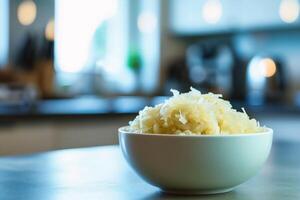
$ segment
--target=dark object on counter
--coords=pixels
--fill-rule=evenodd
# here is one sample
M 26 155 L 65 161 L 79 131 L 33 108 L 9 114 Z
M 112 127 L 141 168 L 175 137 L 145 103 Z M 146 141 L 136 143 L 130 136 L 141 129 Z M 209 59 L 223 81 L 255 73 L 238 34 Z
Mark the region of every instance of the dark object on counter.
M 33 70 L 37 52 L 37 44 L 35 36 L 31 34 L 27 34 L 27 35 L 24 40 L 24 42 L 20 47 L 20 49 L 17 55 L 17 65 L 21 68 L 27 70 Z
M 169 64 L 169 65 L 166 72 L 166 81 L 165 81 L 163 94 L 168 96 L 172 93 L 170 93 L 170 89 L 176 89 L 182 92 L 186 92 L 189 91 L 189 87 L 191 86 L 191 83 L 189 79 L 188 71 L 186 63 L 185 58 L 178 58 Z
M 46 38 L 43 38 L 42 43 L 42 45 L 40 53 L 38 56 L 40 59 L 42 58 L 50 60 L 54 60 L 54 41 L 50 41 L 45 39 Z
M 232 88 L 232 70 L 234 63 L 234 57 L 232 49 L 228 41 L 210 40 L 206 40 L 194 44 L 190 46 L 187 50 L 186 54 L 189 76 L 189 78 L 195 88 L 199 89 L 204 92 L 211 91 L 217 93 L 221 93 L 226 96 L 230 96 Z
M 270 56 L 256 56 L 251 59 L 247 68 L 246 86 L 247 92 L 247 100 L 249 104 L 255 105 L 259 105 L 263 104 L 267 102 L 279 102 L 285 100 L 286 90 L 287 84 L 285 74 L 285 70 L 283 62 L 278 58 Z
M 235 61 L 234 67 L 232 72 L 233 76 L 233 82 L 231 95 L 231 99 L 241 101 L 245 101 L 246 93 L 246 78 L 247 62 L 239 58 L 236 58 Z

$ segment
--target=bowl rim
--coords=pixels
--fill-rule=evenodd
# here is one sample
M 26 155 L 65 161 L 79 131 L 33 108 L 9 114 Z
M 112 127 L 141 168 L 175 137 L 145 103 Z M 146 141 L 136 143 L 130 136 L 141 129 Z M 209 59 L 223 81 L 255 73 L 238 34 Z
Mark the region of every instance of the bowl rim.
M 129 128 L 129 126 L 123 126 L 118 129 L 119 134 L 126 134 L 144 136 L 150 136 L 173 137 L 187 137 L 208 138 L 213 137 L 211 138 L 237 137 L 246 137 L 257 136 L 268 135 L 268 134 L 272 135 L 273 133 L 273 129 L 267 127 L 263 127 L 267 130 L 263 132 L 251 133 L 240 133 L 230 134 L 212 135 L 195 135 L 197 134 L 191 135 L 186 135 L 170 134 L 166 134 L 148 133 L 142 133 L 134 132 L 127 130 L 125 130 Z

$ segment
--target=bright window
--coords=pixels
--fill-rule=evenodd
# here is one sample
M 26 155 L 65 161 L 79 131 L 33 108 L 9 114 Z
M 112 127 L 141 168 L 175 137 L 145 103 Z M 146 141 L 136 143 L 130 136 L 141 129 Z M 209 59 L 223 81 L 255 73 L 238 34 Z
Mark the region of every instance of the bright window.
M 137 91 L 150 92 L 154 90 L 158 83 L 159 65 L 159 0 L 145 0 L 137 1 L 135 5 L 129 5 L 132 1 L 128 0 L 55 0 L 55 66 L 58 73 L 59 80 L 70 83 L 64 84 L 73 87 L 83 87 L 88 88 L 101 86 L 100 90 L 110 90 L 115 92 L 128 93 Z M 90 85 L 84 86 L 83 79 L 88 80 Z M 138 13 L 133 17 L 132 13 Z
M 140 0 L 140 6 L 139 13 L 137 21 L 137 24 L 139 32 L 139 41 L 140 47 L 143 63 L 142 69 L 143 91 L 148 92 L 152 92 L 157 88 L 159 80 L 160 51 L 160 27 L 159 23 L 160 17 L 160 0 Z
M 8 23 L 9 19 L 8 6 L 9 3 L 8 0 L 0 0 L 0 66 L 4 65 L 7 63 L 8 57 L 8 40 L 9 42 L 8 34 L 9 28 Z
M 110 81 L 114 81 L 114 85 L 118 85 L 121 90 L 128 87 L 132 82 L 129 69 L 126 67 L 127 45 L 127 12 L 127 1 L 121 0 L 55 0 L 55 24 L 56 28 L 55 53 L 55 65 L 58 73 L 78 73 L 82 74 L 89 73 L 98 73 Z M 117 82 L 122 78 L 122 84 Z

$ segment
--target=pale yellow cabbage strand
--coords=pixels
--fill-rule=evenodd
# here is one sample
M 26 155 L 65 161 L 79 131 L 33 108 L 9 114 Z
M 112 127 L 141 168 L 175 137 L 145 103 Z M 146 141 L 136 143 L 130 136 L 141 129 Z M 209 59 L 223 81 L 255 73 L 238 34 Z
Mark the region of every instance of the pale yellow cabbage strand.
M 130 122 L 130 129 L 136 132 L 142 133 L 173 134 L 204 134 L 208 135 L 231 134 L 253 133 L 262 132 L 266 129 L 264 127 L 260 127 L 258 122 L 254 119 L 250 119 L 244 110 L 241 112 L 232 109 L 230 102 L 223 100 L 221 95 L 213 94 L 214 93 L 202 94 L 198 90 L 191 88 L 190 92 L 181 94 L 175 90 L 170 90 L 174 95 L 162 104 L 157 105 L 153 107 L 145 107 L 134 120 Z

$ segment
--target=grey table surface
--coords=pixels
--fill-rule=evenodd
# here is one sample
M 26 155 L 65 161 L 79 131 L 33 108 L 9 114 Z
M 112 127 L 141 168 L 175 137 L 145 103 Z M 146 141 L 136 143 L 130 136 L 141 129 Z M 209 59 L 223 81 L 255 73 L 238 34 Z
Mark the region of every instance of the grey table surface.
M 108 146 L 54 151 L 30 155 L 7 157 L 0 158 L 0 199 L 10 200 L 11 199 L 68 199 L 72 200 L 81 199 L 116 199 L 133 200 L 138 199 L 142 200 L 173 199 L 179 200 L 183 199 L 236 200 L 295 200 L 300 199 L 300 143 L 292 142 L 274 143 L 269 159 L 261 171 L 254 177 L 231 192 L 216 195 L 198 196 L 176 196 L 163 193 L 159 189 L 144 182 L 127 164 L 123 158 L 119 149 L 117 146 Z

